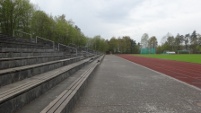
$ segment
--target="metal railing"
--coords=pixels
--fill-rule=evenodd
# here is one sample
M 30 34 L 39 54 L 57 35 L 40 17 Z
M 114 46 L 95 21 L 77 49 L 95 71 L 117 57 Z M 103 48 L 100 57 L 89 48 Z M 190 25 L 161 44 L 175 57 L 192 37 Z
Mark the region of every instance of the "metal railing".
M 68 49 L 69 50 L 74 50 L 76 54 L 76 56 L 78 56 L 78 52 L 79 50 L 80 54 L 85 54 L 83 53 L 88 54 L 97 54 L 97 52 L 93 50 L 91 50 L 87 47 L 83 47 L 79 46 L 79 47 L 76 45 L 72 43 L 70 43 L 67 45 L 62 44 L 60 43 L 56 43 L 53 41 L 49 39 L 43 38 L 38 36 L 37 35 L 35 39 L 31 37 L 33 36 L 32 34 L 17 30 L 14 30 L 13 34 L 15 37 L 17 33 L 20 33 L 24 35 L 28 35 L 31 41 L 38 44 L 38 43 L 48 46 L 48 47 L 51 46 L 53 50 L 63 51 L 62 50 L 61 48 L 65 48 L 64 50 Z
M 13 35 L 14 37 L 18 34 L 16 33 L 21 33 L 23 35 L 23 34 L 28 35 L 31 41 L 33 41 L 32 34 L 22 31 L 16 30 L 13 31 Z M 23 37 L 24 36 L 22 36 L 22 37 Z
M 43 42 L 43 45 L 44 43 L 46 44 L 46 43 L 50 43 L 51 44 L 52 43 L 52 48 L 55 49 L 55 42 L 51 40 L 45 38 L 42 38 L 42 37 L 36 36 L 36 40 L 35 40 L 35 43 L 39 43 L 39 41 L 38 40 L 42 40 L 45 41 L 45 42 Z M 40 42 L 41 44 L 42 42 Z M 45 42 L 47 42 L 45 43 Z
M 60 46 L 62 46 L 66 48 L 74 49 L 76 53 L 76 57 L 78 55 L 77 48 L 69 46 L 59 43 L 58 44 L 58 51 L 60 51 Z

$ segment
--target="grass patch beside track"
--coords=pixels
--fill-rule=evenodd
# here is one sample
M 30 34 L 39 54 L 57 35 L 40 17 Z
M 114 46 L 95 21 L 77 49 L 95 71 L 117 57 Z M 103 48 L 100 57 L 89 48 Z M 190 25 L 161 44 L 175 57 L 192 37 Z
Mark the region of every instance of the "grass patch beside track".
M 134 56 L 139 56 L 153 58 L 165 59 L 169 60 L 173 60 L 186 62 L 197 63 L 201 64 L 201 54 L 171 54 L 173 55 L 169 54 L 148 54 L 146 55 L 136 55 Z

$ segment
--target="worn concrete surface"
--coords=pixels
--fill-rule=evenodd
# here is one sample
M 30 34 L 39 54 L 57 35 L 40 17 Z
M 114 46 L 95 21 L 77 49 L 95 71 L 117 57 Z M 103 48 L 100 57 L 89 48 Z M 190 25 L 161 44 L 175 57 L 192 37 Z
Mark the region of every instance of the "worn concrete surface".
M 119 57 L 112 55 L 106 55 L 101 65 L 98 67 L 84 92 L 83 91 L 83 95 L 79 100 L 74 108 L 73 113 L 201 113 L 201 90 L 198 89 L 191 86 L 170 78 L 165 75 L 156 72 L 148 69 L 144 67 L 128 61 Z
M 69 75 L 69 77 L 60 83 L 56 85 L 56 86 L 49 90 L 45 93 L 29 103 L 18 111 L 15 113 L 39 113 L 51 102 L 56 98 L 67 88 L 78 78 L 82 75 L 81 74 L 89 68 L 88 65 L 83 67 L 75 73 L 71 75 Z

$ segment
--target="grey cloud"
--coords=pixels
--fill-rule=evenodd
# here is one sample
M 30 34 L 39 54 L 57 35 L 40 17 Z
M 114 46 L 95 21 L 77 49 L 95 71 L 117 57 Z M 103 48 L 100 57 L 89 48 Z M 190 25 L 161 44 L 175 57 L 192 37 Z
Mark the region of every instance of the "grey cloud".
M 140 0 L 114 0 L 110 1 L 106 1 L 103 3 L 103 7 L 99 12 L 98 10 L 98 15 L 97 17 L 102 19 L 105 22 L 111 23 L 127 21 L 129 14 L 130 10 L 133 10 L 131 9 L 135 7 L 141 2 L 139 2 Z
M 201 33 L 201 25 L 200 21 L 201 17 L 200 7 L 201 1 L 199 0 L 29 0 L 39 5 L 40 8 L 49 14 L 58 15 L 65 14 L 68 19 L 72 19 L 75 23 L 77 25 L 81 28 L 85 35 L 92 37 L 96 35 L 101 35 L 106 38 L 110 38 L 115 35 L 116 37 L 124 35 L 129 35 L 136 40 L 139 41 L 143 33 L 147 33 L 151 36 L 155 35 L 159 39 L 168 32 L 171 32 L 174 36 L 178 33 L 182 34 L 192 32 L 193 30 L 197 30 L 197 32 Z

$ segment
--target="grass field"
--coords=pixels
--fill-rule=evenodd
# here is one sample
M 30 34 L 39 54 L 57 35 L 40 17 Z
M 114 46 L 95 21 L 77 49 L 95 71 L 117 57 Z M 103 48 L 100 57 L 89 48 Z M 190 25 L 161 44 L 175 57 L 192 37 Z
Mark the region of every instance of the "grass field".
M 201 54 L 175 54 L 171 55 L 165 54 L 149 54 L 147 55 L 137 55 L 135 56 L 140 56 L 152 58 L 157 58 L 162 59 L 173 60 L 186 62 L 197 63 L 201 64 Z

